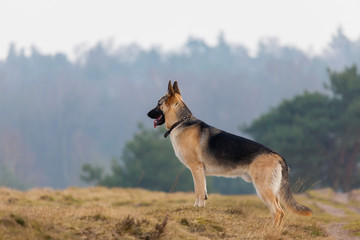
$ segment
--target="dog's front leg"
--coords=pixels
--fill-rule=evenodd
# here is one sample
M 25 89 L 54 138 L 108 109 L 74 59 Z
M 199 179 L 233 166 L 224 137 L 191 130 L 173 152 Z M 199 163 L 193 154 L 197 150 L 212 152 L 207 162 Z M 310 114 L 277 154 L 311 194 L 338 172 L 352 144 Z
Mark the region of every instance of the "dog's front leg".
M 205 175 L 204 168 L 202 165 L 198 165 L 191 168 L 190 169 L 193 177 L 194 183 L 194 187 L 196 199 L 194 206 L 197 207 L 204 207 L 205 205 L 205 200 L 207 199 L 206 184 L 206 180 Z

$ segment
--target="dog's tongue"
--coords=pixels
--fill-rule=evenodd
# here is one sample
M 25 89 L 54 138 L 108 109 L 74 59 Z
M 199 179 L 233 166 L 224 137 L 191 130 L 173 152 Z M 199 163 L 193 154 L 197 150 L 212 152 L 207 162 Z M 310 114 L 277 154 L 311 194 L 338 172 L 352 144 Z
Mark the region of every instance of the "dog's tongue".
M 161 119 L 162 115 L 161 115 L 155 119 L 154 124 L 154 128 L 158 127 L 157 126 L 158 121 Z

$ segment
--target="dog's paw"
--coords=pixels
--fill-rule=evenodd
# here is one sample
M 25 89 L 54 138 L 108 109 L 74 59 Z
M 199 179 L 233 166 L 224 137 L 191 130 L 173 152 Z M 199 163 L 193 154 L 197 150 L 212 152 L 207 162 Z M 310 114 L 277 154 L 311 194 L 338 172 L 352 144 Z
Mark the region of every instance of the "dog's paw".
M 203 200 L 196 200 L 194 204 L 194 207 L 205 207 L 205 201 Z

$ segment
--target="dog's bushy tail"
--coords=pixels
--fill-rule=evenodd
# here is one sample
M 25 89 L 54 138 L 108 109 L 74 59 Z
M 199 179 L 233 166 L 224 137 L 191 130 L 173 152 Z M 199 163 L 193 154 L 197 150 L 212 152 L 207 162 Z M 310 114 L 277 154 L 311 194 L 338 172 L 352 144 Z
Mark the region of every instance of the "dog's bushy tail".
M 312 213 L 311 209 L 305 206 L 298 203 L 297 202 L 293 196 L 292 193 L 290 186 L 289 179 L 289 170 L 287 165 L 284 159 L 281 160 L 282 172 L 282 177 L 280 191 L 279 191 L 281 199 L 286 205 L 290 210 L 296 214 L 304 216 L 310 216 L 313 214 Z

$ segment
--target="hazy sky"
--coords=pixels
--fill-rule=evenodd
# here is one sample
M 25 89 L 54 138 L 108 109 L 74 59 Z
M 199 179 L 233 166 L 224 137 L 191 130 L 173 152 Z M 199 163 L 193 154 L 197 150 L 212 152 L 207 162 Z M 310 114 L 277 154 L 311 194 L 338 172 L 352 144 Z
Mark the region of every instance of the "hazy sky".
M 255 52 L 259 40 L 269 37 L 277 37 L 284 44 L 296 46 L 304 50 L 318 53 L 328 44 L 332 36 L 340 26 L 350 39 L 358 39 L 360 35 L 360 0 L 253 0 L 239 1 L 185 0 L 178 1 L 164 0 L 58 0 L 0 0 L 0 59 L 6 57 L 10 42 L 29 50 L 31 46 L 35 46 L 43 53 L 65 52 L 73 57 L 76 46 L 82 45 L 91 47 L 98 42 L 112 40 L 117 45 L 127 45 L 134 42 L 145 48 L 149 48 L 153 46 L 161 46 L 163 50 L 175 50 L 182 46 L 189 36 L 201 38 L 210 44 L 215 44 L 220 31 L 224 32 L 227 40 L 231 43 L 241 43 Z

